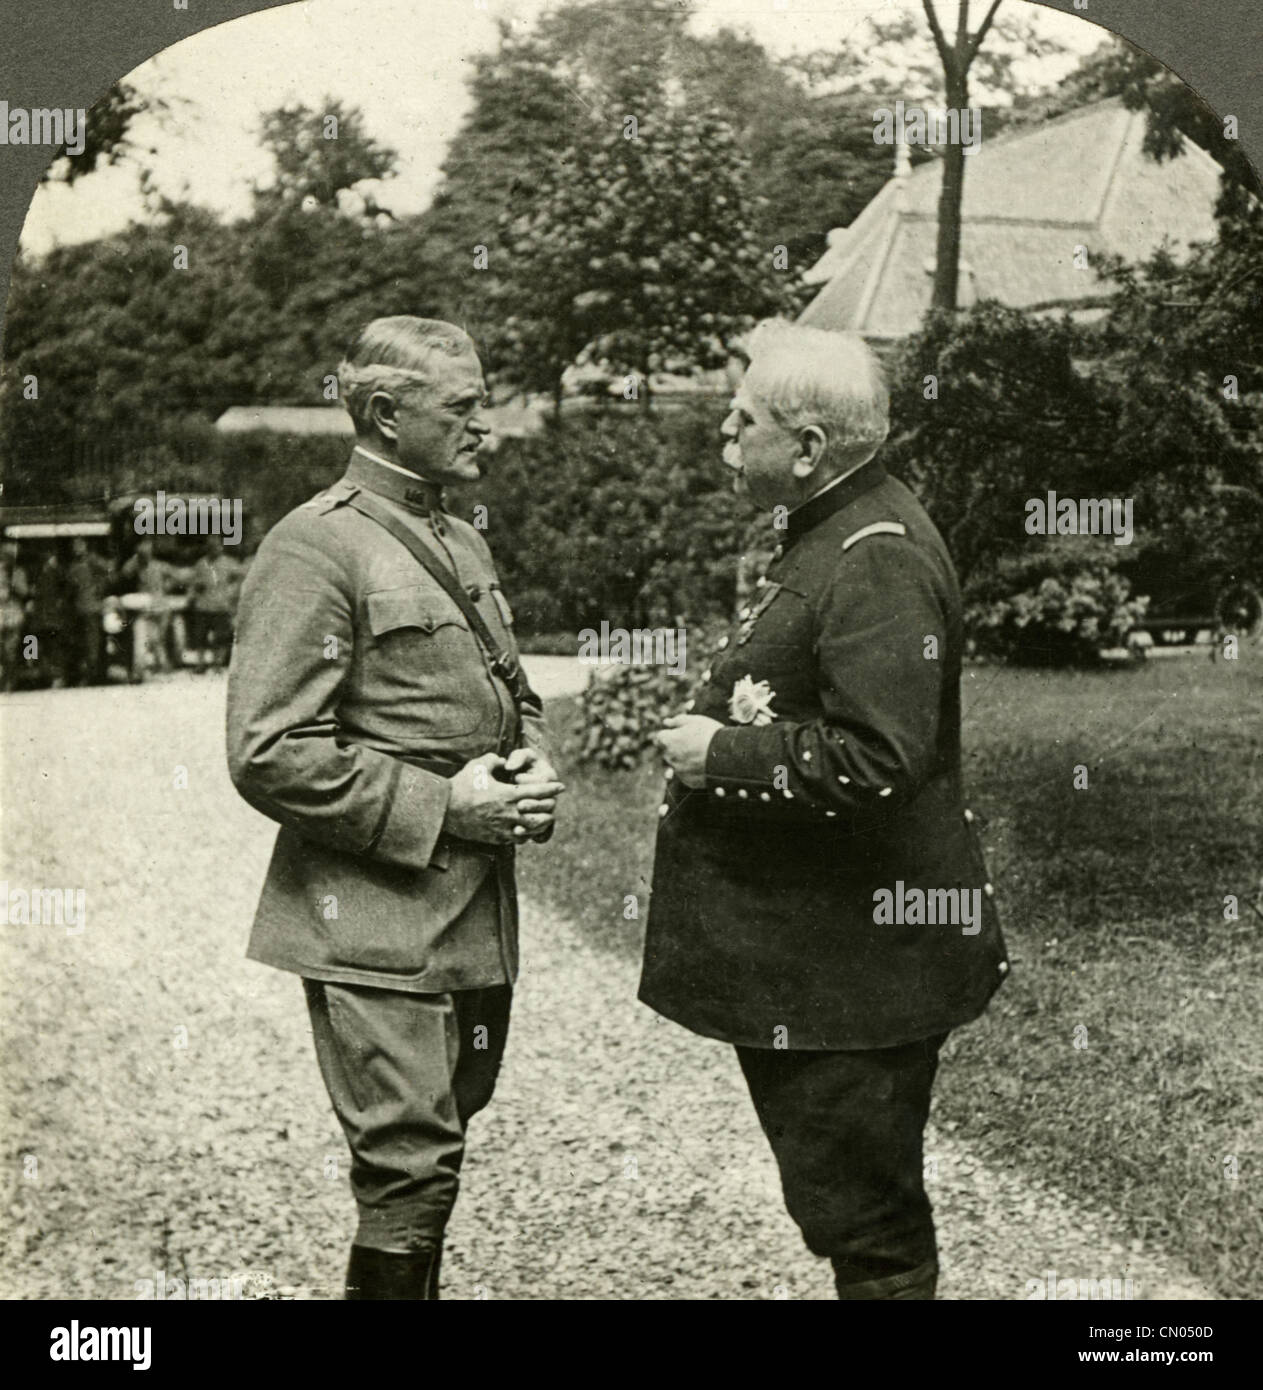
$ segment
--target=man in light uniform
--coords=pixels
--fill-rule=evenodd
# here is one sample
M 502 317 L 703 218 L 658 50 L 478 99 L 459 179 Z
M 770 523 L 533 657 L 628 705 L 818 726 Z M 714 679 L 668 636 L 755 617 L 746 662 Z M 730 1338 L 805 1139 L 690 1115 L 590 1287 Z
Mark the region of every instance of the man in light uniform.
M 228 757 L 233 782 L 247 801 L 281 825 L 251 934 L 250 957 L 303 976 L 319 1065 L 352 1152 L 351 1181 L 360 1214 L 347 1277 L 348 1299 L 436 1298 L 443 1232 L 455 1199 L 468 1119 L 490 1100 L 504 1045 L 518 960 L 513 847 L 551 832 L 558 792 L 541 705 L 520 674 L 509 609 L 482 534 L 442 509 L 442 488 L 480 476 L 475 454 L 487 435 L 484 380 L 474 344 L 459 328 L 439 321 L 394 316 L 364 327 L 338 371 L 342 398 L 356 425 L 357 444 L 343 479 L 284 518 L 266 537 L 243 585 L 228 693 Z M 468 597 L 460 602 L 387 526 L 399 527 Z

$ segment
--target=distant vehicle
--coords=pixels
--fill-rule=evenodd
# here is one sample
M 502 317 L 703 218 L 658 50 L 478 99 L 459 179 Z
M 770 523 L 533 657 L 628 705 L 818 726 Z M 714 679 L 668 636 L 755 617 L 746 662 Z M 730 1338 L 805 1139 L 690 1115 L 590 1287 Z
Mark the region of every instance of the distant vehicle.
M 1249 642 L 1263 637 L 1263 572 L 1257 559 L 1251 558 L 1244 565 L 1226 560 L 1210 546 L 1204 552 L 1173 554 L 1153 549 L 1141 553 L 1122 569 L 1136 593 L 1150 596 L 1150 607 L 1144 618 L 1133 630 L 1133 635 L 1146 634 L 1149 642 L 1131 643 L 1134 652 L 1142 657 L 1146 646 L 1183 646 L 1215 641 L 1230 633 Z

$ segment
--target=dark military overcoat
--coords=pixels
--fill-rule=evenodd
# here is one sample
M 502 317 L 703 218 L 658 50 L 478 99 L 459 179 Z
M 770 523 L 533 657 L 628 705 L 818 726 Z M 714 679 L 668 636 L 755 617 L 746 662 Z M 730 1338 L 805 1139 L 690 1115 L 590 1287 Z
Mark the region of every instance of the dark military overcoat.
M 921 506 L 878 458 L 789 514 L 782 543 L 752 602 L 703 673 L 692 711 L 724 722 L 708 750 L 703 790 L 668 781 L 659 826 L 640 997 L 655 1010 L 701 1034 L 744 1045 L 822 1050 L 884 1048 L 943 1032 L 980 1014 L 1008 968 L 975 817 L 962 798 L 960 684 L 963 639 L 960 590 L 944 542 Z

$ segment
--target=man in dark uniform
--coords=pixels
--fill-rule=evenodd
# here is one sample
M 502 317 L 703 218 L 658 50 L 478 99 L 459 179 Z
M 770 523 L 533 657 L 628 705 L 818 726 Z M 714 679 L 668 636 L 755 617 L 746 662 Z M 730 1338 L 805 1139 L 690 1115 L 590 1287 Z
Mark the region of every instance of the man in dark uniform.
M 251 935 L 250 957 L 303 976 L 320 1069 L 352 1152 L 351 1181 L 360 1214 L 347 1277 L 348 1299 L 436 1298 L 443 1232 L 457 1192 L 467 1121 L 490 1100 L 505 1040 L 518 957 L 513 846 L 550 834 L 558 792 L 541 706 L 520 675 L 509 610 L 483 536 L 442 509 L 442 486 L 479 477 L 475 453 L 487 434 L 484 381 L 473 343 L 458 327 L 435 321 L 396 316 L 367 324 L 339 367 L 340 394 L 356 425 L 358 443 L 343 479 L 283 519 L 265 538 L 243 588 L 228 693 L 228 755 L 233 782 L 249 803 L 281 824 Z
M 929 1299 L 937 1286 L 937 1245 L 922 1173 L 922 1136 L 940 1047 L 950 1029 L 978 1017 L 1008 968 L 972 813 L 963 805 L 960 769 L 961 602 L 954 570 L 941 538 L 915 497 L 874 458 L 888 431 L 888 399 L 876 359 L 858 337 L 769 323 L 751 339 L 751 363 L 724 426 L 726 461 L 780 529 L 780 545 L 738 627 L 721 640 L 687 713 L 668 719 L 658 741 L 670 768 L 660 820 L 640 998 L 693 1032 L 734 1043 L 753 1101 L 778 1163 L 787 1206 L 812 1251 L 831 1259 L 840 1299 Z

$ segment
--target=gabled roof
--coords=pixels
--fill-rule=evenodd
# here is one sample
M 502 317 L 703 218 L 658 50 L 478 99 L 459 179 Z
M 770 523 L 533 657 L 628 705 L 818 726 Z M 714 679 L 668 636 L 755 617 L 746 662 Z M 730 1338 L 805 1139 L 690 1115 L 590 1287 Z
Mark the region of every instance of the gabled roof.
M 1095 272 L 1075 267 L 1077 246 L 1135 261 L 1146 257 L 1168 239 L 1176 250 L 1215 236 L 1214 208 L 1219 192 L 1220 166 L 1198 146 L 1184 140 L 1182 156 L 1159 163 L 1143 153 L 1146 113 L 1128 111 L 1118 98 L 1084 107 L 1039 127 L 992 140 L 965 157 L 960 303 L 988 297 L 1016 307 L 1067 305 L 1109 292 Z M 825 286 L 803 313 L 800 321 L 824 328 L 857 330 L 877 340 L 903 337 L 917 329 L 931 300 L 942 164 L 937 159 L 892 178 L 848 228 L 830 232 L 828 251 L 804 278 Z

